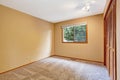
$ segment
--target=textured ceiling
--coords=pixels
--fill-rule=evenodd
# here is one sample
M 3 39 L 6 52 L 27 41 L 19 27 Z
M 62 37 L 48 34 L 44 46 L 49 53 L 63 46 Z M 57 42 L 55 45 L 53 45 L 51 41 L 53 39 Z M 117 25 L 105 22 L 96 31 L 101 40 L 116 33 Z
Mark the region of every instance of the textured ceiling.
M 93 0 L 0 0 L 0 4 L 17 10 L 31 15 L 44 20 L 54 23 L 63 21 L 71 19 L 80 18 L 82 17 L 94 15 L 103 13 L 105 7 L 106 1 L 107 0 L 95 0 L 95 2 L 94 3 L 90 3 Z M 88 12 L 88 10 L 83 10 L 83 7 L 87 4 L 89 3 L 91 4 L 89 4 L 90 8 Z

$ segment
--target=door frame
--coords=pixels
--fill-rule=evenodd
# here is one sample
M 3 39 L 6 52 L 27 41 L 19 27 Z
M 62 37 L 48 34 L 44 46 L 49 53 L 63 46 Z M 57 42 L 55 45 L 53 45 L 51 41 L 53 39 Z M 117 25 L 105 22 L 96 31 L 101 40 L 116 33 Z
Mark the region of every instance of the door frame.
M 107 10 L 104 17 L 104 64 L 106 67 L 106 49 L 107 39 L 106 41 L 107 37 L 107 36 L 106 32 L 107 34 L 106 30 L 106 21 L 105 20 L 109 11 L 109 10 L 111 7 L 112 2 L 115 1 L 115 10 L 116 8 L 115 13 L 115 18 L 117 16 L 116 13 L 117 8 L 116 10 L 117 4 L 117 0 L 110 0 L 109 4 L 107 8 Z M 114 79 L 117 80 L 117 46 L 115 45 L 115 52 L 116 50 L 115 59 L 115 77 L 114 75 L 112 76 L 116 78 Z M 118 33 L 115 33 L 115 43 L 116 45 L 117 43 L 116 44 L 117 40 L 116 42 L 117 38 L 116 40 L 116 34 Z M 116 32 L 116 23 L 115 24 L 115 32 Z M 116 22 L 116 19 L 114 19 L 115 21 Z

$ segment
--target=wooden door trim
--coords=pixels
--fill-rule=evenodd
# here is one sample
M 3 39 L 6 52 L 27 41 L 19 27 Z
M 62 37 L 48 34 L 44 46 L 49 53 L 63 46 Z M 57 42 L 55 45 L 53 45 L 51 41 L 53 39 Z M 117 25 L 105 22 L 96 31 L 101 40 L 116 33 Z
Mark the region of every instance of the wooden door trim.
M 115 1 L 115 14 L 114 14 L 116 18 L 116 5 L 117 0 L 110 0 L 107 10 L 105 14 L 104 21 L 104 64 L 106 67 L 106 42 L 107 44 L 106 40 L 107 42 L 107 37 L 106 32 L 107 34 L 106 29 L 106 22 L 107 14 L 109 13 L 109 9 L 110 9 L 113 2 Z M 114 62 L 115 66 L 115 77 L 113 74 L 114 80 L 117 80 L 117 56 L 116 52 L 117 54 L 116 48 L 117 50 L 116 42 L 117 44 L 116 39 L 116 23 L 114 24 L 115 26 L 114 30 L 115 28 L 115 51 L 114 49 L 115 53 L 115 64 Z M 112 19 L 116 22 L 116 19 L 117 18 Z
M 106 27 L 106 18 L 110 8 L 113 0 L 110 0 L 107 10 L 104 17 L 104 64 L 106 67 L 106 56 L 105 58 L 106 54 L 106 44 L 107 36 L 106 33 L 107 35 L 106 29 L 105 25 Z

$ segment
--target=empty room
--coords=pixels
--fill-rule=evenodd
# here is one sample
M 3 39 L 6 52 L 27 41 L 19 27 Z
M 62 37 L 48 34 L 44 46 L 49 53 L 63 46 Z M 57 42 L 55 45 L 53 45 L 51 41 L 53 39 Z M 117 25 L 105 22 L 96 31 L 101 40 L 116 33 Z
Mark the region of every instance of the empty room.
M 119 70 L 120 64 L 120 35 L 120 0 L 0 0 L 0 80 L 120 80 L 120 68 Z

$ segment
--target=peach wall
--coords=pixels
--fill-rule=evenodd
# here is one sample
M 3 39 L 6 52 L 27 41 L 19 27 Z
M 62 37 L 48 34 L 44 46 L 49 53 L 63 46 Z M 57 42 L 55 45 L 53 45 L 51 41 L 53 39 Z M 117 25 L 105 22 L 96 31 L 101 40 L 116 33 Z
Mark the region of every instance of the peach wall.
M 120 80 L 120 0 L 117 0 L 117 73 L 118 71 L 117 75 L 118 79 L 116 80 Z
M 17 67 L 30 63 L 34 61 L 36 61 L 47 57 L 53 54 L 54 54 L 54 26 L 53 24 L 36 18 L 31 16 L 17 11 L 0 5 L 0 73 Z
M 77 58 L 90 60 L 103 62 L 104 60 L 104 36 L 103 21 L 103 14 L 99 14 L 101 15 L 97 15 L 83 18 L 71 20 L 58 23 L 55 24 L 55 55 L 57 55 L 71 57 Z M 77 23 L 81 23 L 83 22 L 87 22 L 88 32 L 88 43 L 86 44 L 82 43 L 84 44 L 80 43 L 62 43 L 62 31 L 61 27 L 62 25 L 71 24 Z

